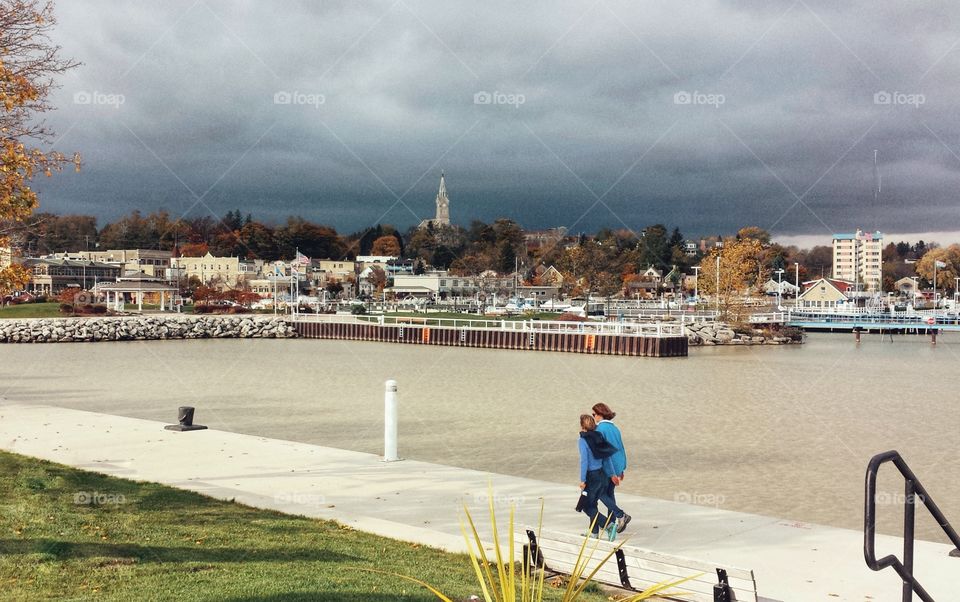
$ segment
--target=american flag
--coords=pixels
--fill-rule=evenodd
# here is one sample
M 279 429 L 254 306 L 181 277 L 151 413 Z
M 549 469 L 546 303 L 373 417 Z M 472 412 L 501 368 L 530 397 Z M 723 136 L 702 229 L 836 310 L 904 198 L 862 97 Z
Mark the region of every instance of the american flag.
M 301 253 L 297 250 L 296 256 L 295 263 L 302 265 L 307 265 L 311 262 L 310 258 Z

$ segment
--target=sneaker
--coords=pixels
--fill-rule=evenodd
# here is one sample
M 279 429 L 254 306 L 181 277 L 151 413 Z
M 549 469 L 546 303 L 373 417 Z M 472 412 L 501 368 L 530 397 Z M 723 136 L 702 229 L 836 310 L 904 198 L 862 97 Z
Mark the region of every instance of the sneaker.
M 616 520 L 617 530 L 616 528 L 617 533 L 622 533 L 626 528 L 626 527 L 633 518 L 628 514 L 624 513 L 623 515 Z
M 611 542 L 615 541 L 617 533 L 617 522 L 611 522 L 604 530 L 604 534 L 606 539 Z

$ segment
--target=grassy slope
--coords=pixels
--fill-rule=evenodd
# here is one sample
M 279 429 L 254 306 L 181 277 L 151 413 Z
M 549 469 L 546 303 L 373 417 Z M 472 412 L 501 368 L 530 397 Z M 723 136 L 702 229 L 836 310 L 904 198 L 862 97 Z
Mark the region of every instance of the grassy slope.
M 0 451 L 0 588 L 2 600 L 223 600 L 234 601 L 339 600 L 355 602 L 382 600 L 428 601 L 436 599 L 417 586 L 389 576 L 359 571 L 354 567 L 367 567 L 414 576 L 432 583 L 457 600 L 479 592 L 467 557 L 354 531 L 336 523 L 259 510 L 152 483 L 132 482 Z M 123 503 L 77 505 L 74 498 L 79 491 L 124 497 Z M 606 599 L 596 593 L 582 599 L 593 602 Z M 559 590 L 552 590 L 549 598 L 559 600 Z
M 0 307 L 0 319 L 7 318 L 11 319 L 24 318 L 40 318 L 63 317 L 59 310 L 59 304 L 55 302 L 49 302 L 47 303 L 28 303 L 4 307 Z

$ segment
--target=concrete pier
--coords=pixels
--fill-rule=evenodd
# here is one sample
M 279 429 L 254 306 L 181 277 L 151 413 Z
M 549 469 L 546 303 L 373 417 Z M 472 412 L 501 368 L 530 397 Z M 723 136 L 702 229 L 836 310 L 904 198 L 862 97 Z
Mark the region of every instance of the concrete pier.
M 372 341 L 408 344 L 472 347 L 484 348 L 653 357 L 685 357 L 688 353 L 688 340 L 685 335 L 665 336 L 629 334 L 523 330 L 502 330 L 491 328 L 451 327 L 412 322 L 408 324 L 387 324 L 329 321 L 295 321 L 294 325 L 299 338 Z
M 482 516 L 490 495 L 502 516 L 515 505 L 519 524 L 534 524 L 543 498 L 545 504 L 544 529 L 580 534 L 586 519 L 572 510 L 576 498 L 575 467 L 570 468 L 570 485 L 508 476 L 415 461 L 385 462 L 375 455 L 214 430 L 180 433 L 163 430 L 163 423 L 46 406 L 0 403 L 0 448 L 122 478 L 153 481 L 255 506 L 338 521 L 364 531 L 456 551 L 465 549 L 457 521 L 465 502 L 485 529 L 488 523 Z M 617 499 L 634 518 L 625 535 L 631 544 L 657 551 L 753 569 L 760 594 L 767 600 L 884 602 L 900 600 L 900 581 L 892 571 L 874 573 L 863 562 L 863 532 L 622 494 Z M 952 600 L 960 589 L 960 559 L 948 557 L 951 546 L 917 541 L 915 561 L 919 578 L 937 600 Z M 877 536 L 877 554 L 899 553 L 903 545 L 899 537 Z

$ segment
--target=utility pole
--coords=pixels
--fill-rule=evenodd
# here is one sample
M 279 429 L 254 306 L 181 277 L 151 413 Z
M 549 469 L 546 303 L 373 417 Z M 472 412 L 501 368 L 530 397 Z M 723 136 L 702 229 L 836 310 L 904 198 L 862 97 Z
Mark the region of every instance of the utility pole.
M 719 313 L 720 301 L 720 254 L 718 250 L 716 261 L 716 308 Z

